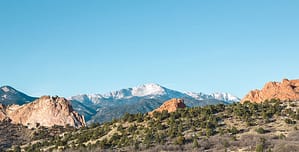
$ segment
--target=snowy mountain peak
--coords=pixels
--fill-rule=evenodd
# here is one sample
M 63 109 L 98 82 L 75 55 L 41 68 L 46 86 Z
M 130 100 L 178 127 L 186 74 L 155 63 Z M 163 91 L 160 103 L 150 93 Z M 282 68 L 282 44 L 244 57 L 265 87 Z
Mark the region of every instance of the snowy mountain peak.
M 136 102 L 141 99 L 163 99 L 167 100 L 173 98 L 187 98 L 190 100 L 198 101 L 207 100 L 215 100 L 223 101 L 227 103 L 229 103 L 238 102 L 240 99 L 230 94 L 226 93 L 218 93 L 208 94 L 202 93 L 186 92 L 182 92 L 166 88 L 158 84 L 153 83 L 150 83 L 142 85 L 136 87 L 124 89 L 119 90 L 110 92 L 105 94 L 94 94 L 84 95 L 74 96 L 69 99 L 80 101 L 81 103 L 92 104 L 104 103 L 109 102 L 116 103 L 124 101 L 132 101 Z
M 238 102 L 241 100 L 239 98 L 228 93 L 223 93 L 217 92 L 210 95 L 212 96 L 212 97 L 216 99 L 226 101 L 234 102 Z
M 188 92 L 184 92 L 185 94 L 192 97 L 193 98 L 198 99 L 196 100 L 201 100 L 208 99 L 209 98 L 207 94 L 202 93 Z
M 150 84 L 146 84 L 136 87 L 132 88 L 132 96 L 139 96 L 139 97 L 143 96 L 158 95 L 162 95 L 166 94 L 165 90 L 166 89 L 161 86 L 157 84 L 153 83 L 148 83 Z
M 122 89 L 117 91 L 113 91 L 105 94 L 102 96 L 105 98 L 113 98 L 118 99 L 127 98 L 132 96 L 132 92 L 131 94 L 132 89 L 130 88 L 126 89 Z
M 224 93 L 218 92 L 210 94 L 199 93 L 191 92 L 185 92 L 186 95 L 187 93 L 187 95 L 192 97 L 198 100 L 215 99 L 228 102 L 239 102 L 240 100 L 239 98 L 228 93 Z
M 98 94 L 94 95 L 89 95 L 89 98 L 96 98 L 115 99 L 128 99 L 134 97 L 138 97 L 153 96 L 157 96 L 166 94 L 165 88 L 157 84 L 151 83 L 147 84 L 131 88 L 123 89 L 117 91 L 113 91 L 102 95 Z

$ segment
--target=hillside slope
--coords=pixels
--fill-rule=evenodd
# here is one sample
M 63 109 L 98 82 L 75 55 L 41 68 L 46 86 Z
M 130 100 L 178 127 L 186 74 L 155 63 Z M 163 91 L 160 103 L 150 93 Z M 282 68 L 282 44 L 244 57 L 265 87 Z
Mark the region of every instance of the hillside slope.
M 298 129 L 299 111 L 299 101 L 285 102 L 281 102 L 277 100 L 272 100 L 261 104 L 247 102 L 243 104 L 237 103 L 229 105 L 211 105 L 203 107 L 199 107 L 180 109 L 171 113 L 164 111 L 160 114 L 154 112 L 152 116 L 147 114 L 126 114 L 120 119 L 105 123 L 100 125 L 94 124 L 88 127 L 78 130 L 66 133 L 50 141 L 46 138 L 41 142 L 24 147 L 24 150 L 48 149 L 49 150 L 62 149 L 70 151 L 101 151 L 105 150 L 122 151 L 264 151 L 268 150 L 277 151 L 295 151 L 299 149 L 299 133 Z

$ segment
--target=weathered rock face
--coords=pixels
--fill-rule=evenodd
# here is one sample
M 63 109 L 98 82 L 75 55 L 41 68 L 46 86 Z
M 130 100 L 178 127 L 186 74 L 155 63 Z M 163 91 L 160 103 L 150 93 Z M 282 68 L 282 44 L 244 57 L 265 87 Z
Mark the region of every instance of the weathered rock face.
M 0 104 L 0 121 L 3 121 L 7 116 L 6 115 L 6 111 L 5 113 L 6 107 L 2 104 Z
M 12 105 L 5 108 L 3 113 L 10 119 L 12 123 L 17 124 L 22 124 L 30 127 L 34 127 L 38 124 L 42 126 L 46 126 L 48 127 L 56 125 L 63 126 L 69 125 L 76 127 L 86 126 L 85 122 L 84 117 L 78 114 L 77 112 L 73 111 L 72 107 L 69 101 L 64 98 L 56 97 L 44 96 L 30 103 L 21 106 L 17 105 Z M 1 117 L 1 106 L 0 108 L 0 119 Z
M 262 90 L 254 90 L 249 92 L 241 101 L 242 104 L 245 101 L 249 101 L 253 102 L 260 103 L 266 100 L 275 99 L 279 99 L 284 101 L 287 100 L 299 100 L 299 79 L 293 80 L 283 79 L 283 81 L 281 82 L 267 82 Z
M 165 110 L 169 112 L 173 112 L 180 108 L 184 108 L 187 106 L 184 104 L 184 100 L 183 99 L 179 99 L 175 98 L 167 101 L 158 108 L 148 114 L 152 114 L 154 112 L 161 112 Z

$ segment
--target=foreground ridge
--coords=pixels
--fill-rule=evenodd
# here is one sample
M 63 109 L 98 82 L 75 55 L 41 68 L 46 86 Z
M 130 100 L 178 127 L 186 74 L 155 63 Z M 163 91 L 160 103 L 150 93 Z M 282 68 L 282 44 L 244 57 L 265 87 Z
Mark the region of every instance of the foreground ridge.
M 42 142 L 37 143 L 33 140 L 31 145 L 24 146 L 24 151 L 37 151 L 35 150 L 48 151 L 64 150 L 71 151 L 138 151 L 269 151 L 290 151 L 295 149 L 299 149 L 299 144 L 298 140 L 299 136 L 298 126 L 299 114 L 298 110 L 299 105 L 299 101 L 285 102 L 281 102 L 278 100 L 267 101 L 262 104 L 247 102 L 243 104 L 239 103 L 235 103 L 230 105 L 211 105 L 203 107 L 179 108 L 176 111 L 169 113 L 165 109 L 161 113 L 155 112 L 151 115 L 147 114 L 125 114 L 122 118 L 101 124 L 91 124 L 90 126 L 74 130 L 52 137 L 42 137 Z M 178 99 L 173 101 L 182 101 Z

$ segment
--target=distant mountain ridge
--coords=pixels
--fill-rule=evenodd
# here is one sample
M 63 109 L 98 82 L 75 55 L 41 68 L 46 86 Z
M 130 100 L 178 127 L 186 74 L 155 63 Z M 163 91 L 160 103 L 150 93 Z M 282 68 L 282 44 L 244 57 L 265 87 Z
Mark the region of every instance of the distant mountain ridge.
M 122 89 L 104 94 L 85 94 L 73 96 L 68 98 L 70 101 L 74 110 L 83 115 L 87 123 L 100 122 L 104 122 L 109 121 L 115 118 L 119 118 L 126 113 L 146 113 L 152 111 L 160 106 L 165 102 L 173 98 L 179 98 L 183 99 L 186 106 L 191 107 L 202 106 L 214 104 L 229 104 L 234 102 L 238 102 L 241 100 L 239 98 L 228 93 L 214 93 L 210 94 L 189 92 L 182 92 L 170 89 L 154 83 L 150 83 L 131 88 Z M 0 95 L 1 99 L 0 102 L 5 105 L 9 105 L 14 104 L 21 105 L 26 104 L 33 101 L 38 98 L 29 96 L 9 86 L 4 86 L 0 88 Z
M 170 89 L 154 83 L 151 83 L 131 88 L 123 89 L 117 91 L 113 91 L 105 94 L 86 94 L 74 96 L 69 99 L 75 104 L 80 107 L 74 105 L 74 109 L 81 113 L 85 112 L 87 107 L 90 115 L 85 115 L 87 121 L 92 122 L 103 122 L 111 120 L 114 118 L 118 118 L 127 112 L 130 113 L 146 113 L 151 111 L 161 106 L 164 102 L 173 98 L 180 98 L 184 99 L 185 103 L 188 107 L 201 106 L 212 104 L 229 104 L 234 102 L 238 102 L 241 100 L 239 98 L 228 93 L 216 93 L 210 94 L 187 92 L 182 92 Z M 82 103 L 85 107 L 80 106 Z
M 21 105 L 31 102 L 37 98 L 29 96 L 9 86 L 3 86 L 1 87 L 0 88 L 0 103 L 4 105 L 10 105 L 14 104 Z
M 131 88 L 123 89 L 117 91 L 113 91 L 108 93 L 102 94 L 84 94 L 70 97 L 72 99 L 84 102 L 82 103 L 93 104 L 97 104 L 102 102 L 103 101 L 109 100 L 130 99 L 136 97 L 142 97 L 153 98 L 161 96 L 167 95 L 171 97 L 184 97 L 188 96 L 198 100 L 214 99 L 224 101 L 229 103 L 232 102 L 239 102 L 240 100 L 239 98 L 228 93 L 222 93 L 218 92 L 210 94 L 201 93 L 189 92 L 181 92 L 169 89 L 165 87 L 152 83 L 148 83 L 150 84 L 146 84 L 139 86 Z

